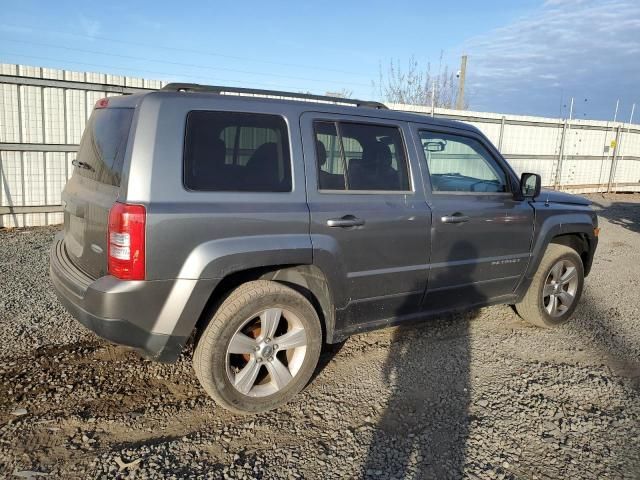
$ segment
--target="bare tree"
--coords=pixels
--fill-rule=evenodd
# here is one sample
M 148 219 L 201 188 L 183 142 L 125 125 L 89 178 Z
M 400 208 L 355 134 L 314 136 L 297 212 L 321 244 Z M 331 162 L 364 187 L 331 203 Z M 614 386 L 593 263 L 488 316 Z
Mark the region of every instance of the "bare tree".
M 441 52 L 438 74 L 432 73 L 431 62 L 427 63 L 426 69 L 422 68 L 414 56 L 410 57 L 407 67 L 403 68 L 399 60 L 390 60 L 388 67 L 384 71 L 381 63 L 378 83 L 374 82 L 374 88 L 376 88 L 381 99 L 386 102 L 428 106 L 434 105 L 435 107 L 454 108 L 457 95 L 457 83 L 454 73 L 450 73 L 448 67 L 442 65 L 443 57 Z M 468 108 L 468 104 L 465 98 L 464 110 Z
M 347 88 L 342 88 L 342 89 L 335 91 L 327 91 L 325 95 L 340 98 L 351 98 L 353 94 L 353 90 L 345 89 Z

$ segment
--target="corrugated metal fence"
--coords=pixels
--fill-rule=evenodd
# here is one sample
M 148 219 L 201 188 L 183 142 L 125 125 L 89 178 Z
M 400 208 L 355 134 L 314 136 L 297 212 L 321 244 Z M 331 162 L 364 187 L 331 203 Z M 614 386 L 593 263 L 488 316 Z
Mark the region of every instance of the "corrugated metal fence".
M 615 191 L 640 191 L 640 125 L 589 120 L 568 120 L 551 118 L 453 110 L 435 108 L 434 116 L 467 122 L 477 127 L 494 143 L 518 173 L 527 171 L 541 174 L 543 185 L 574 193 L 585 193 Z M 431 115 L 431 108 L 407 105 L 390 104 L 389 108 Z
M 160 88 L 164 82 L 106 74 L 77 72 L 18 65 L 0 64 L 0 227 L 31 226 L 61 223 L 63 219 L 60 194 L 73 169 L 71 162 L 75 156 L 86 121 L 98 99 L 108 96 L 136 93 Z
M 135 93 L 160 88 L 165 82 L 106 74 L 67 71 L 18 65 L 0 64 L 0 227 L 31 226 L 60 223 L 62 219 L 60 193 L 72 171 L 71 161 L 75 155 L 86 121 L 98 99 L 107 96 Z M 435 116 L 457 119 L 474 124 L 490 138 L 518 171 L 532 171 L 542 174 L 544 184 L 572 192 L 621 191 L 640 191 L 640 126 L 584 120 L 568 122 L 559 119 L 435 109 Z M 388 105 L 394 109 L 430 114 L 432 109 L 406 105 Z

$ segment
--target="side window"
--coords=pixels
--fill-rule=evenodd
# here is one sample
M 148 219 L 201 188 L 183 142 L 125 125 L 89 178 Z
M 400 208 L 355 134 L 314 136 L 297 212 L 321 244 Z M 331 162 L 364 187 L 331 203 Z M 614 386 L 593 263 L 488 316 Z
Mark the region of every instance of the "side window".
M 432 189 L 437 192 L 486 192 L 495 193 L 508 191 L 507 182 L 505 173 L 500 166 L 481 143 L 474 139 L 466 137 L 425 131 L 420 131 L 419 133 L 431 179 Z
M 342 148 L 338 134 L 336 124 L 331 122 L 317 122 L 314 124 L 316 140 L 316 155 L 319 178 L 319 188 L 323 190 L 345 190 L 345 177 L 346 173 L 342 156 Z
M 192 111 L 187 117 L 184 154 L 184 184 L 188 189 L 205 191 L 291 192 L 291 170 L 287 129 L 284 119 L 275 115 L 230 112 Z
M 324 190 L 360 190 L 383 191 L 408 191 L 410 187 L 406 156 L 401 134 L 397 127 L 346 122 L 314 122 L 316 145 L 316 154 L 319 178 L 319 189 Z

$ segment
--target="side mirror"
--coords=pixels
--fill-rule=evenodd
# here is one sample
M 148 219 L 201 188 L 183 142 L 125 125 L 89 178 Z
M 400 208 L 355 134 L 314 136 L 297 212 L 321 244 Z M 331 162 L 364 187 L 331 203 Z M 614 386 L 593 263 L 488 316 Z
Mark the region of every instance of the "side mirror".
M 424 145 L 426 150 L 430 152 L 443 152 L 446 146 L 446 141 L 442 140 L 440 141 L 430 141 L 425 143 Z
M 533 198 L 537 197 L 540 193 L 541 187 L 541 176 L 537 174 L 533 173 L 522 173 L 520 181 L 520 193 L 523 198 Z

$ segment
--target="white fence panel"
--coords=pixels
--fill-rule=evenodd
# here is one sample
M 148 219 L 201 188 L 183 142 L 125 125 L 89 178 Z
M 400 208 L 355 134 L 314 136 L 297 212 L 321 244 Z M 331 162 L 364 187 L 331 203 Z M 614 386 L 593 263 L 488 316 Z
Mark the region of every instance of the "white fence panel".
M 61 191 L 73 170 L 72 163 L 88 117 L 91 113 L 97 100 L 104 97 L 162 88 L 163 82 L 156 80 L 136 79 L 101 73 L 87 73 L 29 66 L 0 64 L 0 227 L 18 227 L 62 223 Z
M 32 66 L 0 64 L 0 227 L 43 225 L 63 222 L 60 192 L 73 171 L 72 162 L 88 118 L 97 100 L 104 97 L 160 89 L 164 82 L 152 79 L 133 78 L 107 73 L 79 72 Z M 408 105 L 389 105 L 390 108 L 463 121 L 480 129 L 499 149 L 518 173 L 529 171 L 541 174 L 544 185 L 577 193 L 614 190 L 627 191 L 640 191 L 640 126 L 588 120 L 574 120 L 570 122 L 561 119 L 442 109 Z
M 20 142 L 19 112 L 18 87 L 17 85 L 0 84 L 0 142 L 15 143 Z
M 46 160 L 46 165 L 45 167 L 47 183 L 47 192 L 46 205 L 57 205 L 61 204 L 61 193 L 68 179 L 67 174 L 68 168 L 66 154 L 63 152 L 48 152 L 45 154 Z
M 44 143 L 59 144 L 65 143 L 65 128 L 64 121 L 65 115 L 64 94 L 64 90 L 59 88 L 43 88 L 44 102 L 44 118 L 45 122 L 44 135 Z

